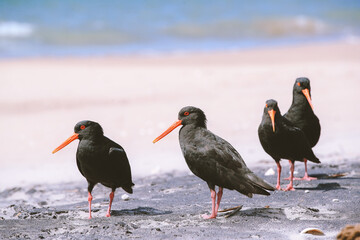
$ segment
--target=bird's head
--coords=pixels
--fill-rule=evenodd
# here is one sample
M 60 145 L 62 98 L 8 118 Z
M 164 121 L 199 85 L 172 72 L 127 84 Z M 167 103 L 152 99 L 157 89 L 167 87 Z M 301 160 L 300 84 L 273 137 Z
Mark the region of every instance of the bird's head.
M 193 125 L 206 128 L 206 117 L 204 113 L 201 109 L 192 106 L 188 106 L 181 109 L 178 115 L 178 121 L 177 121 L 158 137 L 152 142 L 155 143 L 164 137 L 176 128 L 181 125 L 185 126 L 186 125 Z
M 305 77 L 300 77 L 302 78 L 297 78 L 294 85 L 293 90 L 294 94 L 299 94 L 305 96 L 308 102 L 312 109 L 313 109 L 313 107 L 311 99 L 311 92 L 310 81 L 309 79 Z
M 97 137 L 103 135 L 103 131 L 101 125 L 93 121 L 85 120 L 77 123 L 74 128 L 74 134 L 71 136 L 51 153 L 55 153 L 63 148 L 73 141 L 77 139 L 83 140 L 81 139 L 84 139 Z
M 84 138 L 90 138 L 100 136 L 104 135 L 103 134 L 103 130 L 99 123 L 87 120 L 85 120 L 77 123 L 74 128 L 74 133 L 78 134 L 78 137 L 80 140 Z
M 265 117 L 269 116 L 271 120 L 273 131 L 274 133 L 275 131 L 275 120 L 277 116 L 281 115 L 280 111 L 278 107 L 277 101 L 272 99 L 268 100 L 267 99 L 264 109 L 264 115 Z

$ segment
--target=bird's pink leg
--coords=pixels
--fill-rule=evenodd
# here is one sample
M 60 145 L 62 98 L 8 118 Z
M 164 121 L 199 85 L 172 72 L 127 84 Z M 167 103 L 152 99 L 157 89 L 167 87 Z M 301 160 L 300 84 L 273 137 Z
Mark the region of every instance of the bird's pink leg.
M 291 180 L 291 178 L 294 180 L 300 180 L 300 178 L 291 177 L 291 175 L 288 177 L 283 179 L 286 180 Z
M 91 203 L 93 198 L 90 192 L 88 192 L 88 196 L 89 208 L 89 219 L 91 219 L 92 218 L 91 213 Z
M 299 179 L 300 180 L 304 180 L 308 181 L 315 180 L 318 178 L 308 176 L 307 167 L 307 159 L 304 159 L 305 170 L 305 174 L 303 178 Z
M 217 215 L 220 204 L 221 199 L 223 194 L 223 188 L 221 187 L 219 187 L 219 190 L 217 194 L 217 203 L 215 209 L 215 218 Z
M 276 188 L 277 190 L 281 190 L 280 182 L 281 170 L 281 166 L 279 162 L 276 162 L 277 166 L 277 175 L 278 173 L 277 179 L 277 183 Z
M 110 217 L 111 216 L 110 211 L 111 213 L 111 206 L 113 201 L 114 195 L 114 191 L 112 191 L 109 196 L 110 196 L 110 200 L 109 205 L 107 212 L 106 217 Z
M 294 168 L 294 164 L 293 162 L 289 160 L 290 166 L 290 182 L 286 189 L 283 190 L 286 191 L 295 191 L 295 189 L 293 187 L 293 178 Z
M 304 180 L 308 181 L 315 180 L 318 178 L 308 176 L 307 167 L 307 159 L 304 158 L 305 172 L 305 174 L 303 178 L 300 178 L 294 177 L 293 180 Z M 289 177 L 284 179 L 285 180 L 290 180 L 290 175 Z
M 212 213 L 211 215 L 207 215 L 205 214 L 201 216 L 205 219 L 217 218 L 216 217 L 215 210 L 215 206 L 216 192 L 214 190 L 210 189 L 211 193 L 212 203 Z

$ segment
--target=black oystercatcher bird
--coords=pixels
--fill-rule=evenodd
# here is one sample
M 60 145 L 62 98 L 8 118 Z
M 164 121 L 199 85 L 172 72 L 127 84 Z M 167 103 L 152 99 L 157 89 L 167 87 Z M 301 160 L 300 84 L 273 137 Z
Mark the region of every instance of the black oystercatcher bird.
M 290 164 L 290 169 L 291 173 L 290 178 L 290 182 L 285 191 L 291 190 L 295 190 L 293 187 L 293 183 L 294 161 L 303 161 L 305 158 L 316 163 L 320 163 L 319 159 L 314 154 L 302 130 L 296 127 L 290 122 L 282 116 L 276 101 L 271 99 L 266 101 L 261 123 L 258 129 L 258 133 L 261 144 L 264 149 L 275 161 L 277 165 L 277 171 L 278 173 L 276 189 L 280 190 L 280 180 L 281 170 L 280 159 L 288 159 Z
M 237 191 L 249 197 L 253 197 L 253 194 L 270 195 L 266 190 L 274 191 L 275 189 L 248 169 L 245 163 L 237 151 L 228 142 L 209 131 L 206 126 L 206 117 L 203 111 L 195 107 L 189 106 L 181 109 L 178 116 L 179 120 L 172 125 L 162 134 L 153 141 L 154 144 L 177 127 L 183 125 L 179 132 L 179 141 L 182 152 L 188 166 L 195 175 L 207 182 L 210 189 L 212 201 L 212 212 L 210 216 L 202 215 L 204 219 L 216 218 L 223 192 L 223 188 Z M 215 186 L 219 187 L 217 195 L 217 201 L 215 207 L 216 195 Z
M 319 120 L 314 113 L 311 97 L 310 79 L 302 77 L 296 79 L 293 89 L 293 97 L 292 104 L 288 111 L 284 116 L 287 119 L 303 131 L 310 144 L 310 147 L 314 147 L 317 143 L 320 137 L 321 128 Z M 309 181 L 317 178 L 309 177 L 307 169 L 307 159 L 304 159 L 305 169 L 305 174 L 303 178 L 294 178 L 297 180 L 305 180 Z
M 76 139 L 80 139 L 76 155 L 78 169 L 87 180 L 88 184 L 89 218 L 91 218 L 91 205 L 92 197 L 91 193 L 94 187 L 98 183 L 100 183 L 107 187 L 111 188 L 110 199 L 108 210 L 106 216 L 110 218 L 111 207 L 116 188 L 121 187 L 128 193 L 133 193 L 132 186 L 134 186 L 131 176 L 131 171 L 127 156 L 123 148 L 118 144 L 104 136 L 102 127 L 96 122 L 86 120 L 77 123 L 74 129 L 74 134 L 52 152 L 54 153 L 60 150 Z

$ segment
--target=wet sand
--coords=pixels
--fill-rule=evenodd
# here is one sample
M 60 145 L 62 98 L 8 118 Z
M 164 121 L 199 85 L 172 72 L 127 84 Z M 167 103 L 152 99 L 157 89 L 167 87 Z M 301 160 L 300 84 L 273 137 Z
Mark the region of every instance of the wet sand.
M 0 129 L 2 136 L 0 147 L 0 196 L 1 234 L 4 238 L 51 237 L 60 239 L 129 237 L 140 238 L 202 238 L 206 237 L 231 239 L 235 238 L 296 239 L 303 228 L 313 225 L 320 227 L 331 237 L 346 224 L 359 222 L 359 179 L 359 153 L 360 128 L 356 127 L 360 116 L 358 109 L 360 82 L 360 42 L 331 43 L 248 50 L 234 52 L 179 54 L 160 56 L 134 56 L 93 58 L 27 59 L 0 60 L 0 108 L 1 112 Z M 208 129 L 230 142 L 241 154 L 248 166 L 261 176 L 270 167 L 276 168 L 274 163 L 261 147 L 257 135 L 257 127 L 260 122 L 265 101 L 271 97 L 277 100 L 282 113 L 286 112 L 291 103 L 293 82 L 302 75 L 311 79 L 313 104 L 322 126 L 322 135 L 313 152 L 323 161 L 321 165 L 310 164 L 310 174 L 328 174 L 347 172 L 346 176 L 338 179 L 321 179 L 317 181 L 298 183 L 296 192 L 276 192 L 269 197 L 256 197 L 249 199 L 235 192 L 225 191 L 223 208 L 243 204 L 243 209 L 233 217 L 207 221 L 202 220 L 198 217 L 210 209 L 209 193 L 205 184 L 190 174 L 180 151 L 176 130 L 155 145 L 151 141 L 176 120 L 179 109 L 187 105 L 194 105 L 204 110 L 208 120 Z M 95 207 L 94 220 L 86 220 L 86 183 L 77 169 L 75 159 L 77 143 L 73 143 L 54 155 L 50 152 L 72 134 L 74 125 L 83 118 L 99 122 L 103 127 L 106 135 L 122 145 L 128 154 L 136 185 L 135 192 L 127 202 L 123 202 L 119 196 L 124 193 L 119 190 L 114 203 L 114 218 L 105 218 L 108 190 L 98 187 L 94 189 Z M 275 175 L 265 179 L 275 185 Z M 296 164 L 296 170 L 303 171 L 303 164 Z

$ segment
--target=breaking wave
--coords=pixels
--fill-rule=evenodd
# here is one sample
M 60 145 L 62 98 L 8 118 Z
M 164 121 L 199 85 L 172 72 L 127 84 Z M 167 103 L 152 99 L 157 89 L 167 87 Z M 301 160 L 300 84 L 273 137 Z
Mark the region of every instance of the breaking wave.
M 26 37 L 30 36 L 33 32 L 34 31 L 34 27 L 30 24 L 26 23 L 22 23 L 13 21 L 9 21 L 7 22 L 0 22 L 0 37 L 10 37 L 14 38 L 21 37 Z

